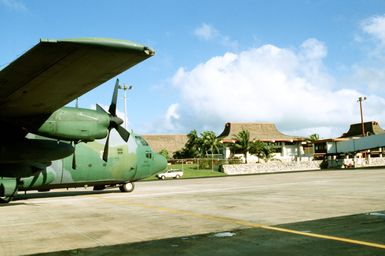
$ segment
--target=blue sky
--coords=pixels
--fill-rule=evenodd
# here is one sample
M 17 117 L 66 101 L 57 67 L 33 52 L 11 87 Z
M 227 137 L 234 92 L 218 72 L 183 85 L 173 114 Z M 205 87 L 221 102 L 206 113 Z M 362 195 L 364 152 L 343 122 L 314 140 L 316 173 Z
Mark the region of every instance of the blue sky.
M 127 98 L 128 126 L 141 134 L 160 133 L 186 133 L 192 130 L 213 130 L 218 134 L 223 130 L 225 122 L 275 122 L 279 129 L 290 135 L 306 136 L 317 132 L 324 138 L 338 136 L 347 130 L 350 123 L 356 123 L 360 121 L 357 97 L 367 96 L 364 106 L 365 120 L 376 120 L 385 126 L 385 2 L 372 0 L 312 1 L 308 0 L 236 1 L 200 1 L 166 0 L 160 1 L 96 0 L 68 1 L 34 0 L 0 0 L 1 48 L 0 67 L 4 67 L 43 38 L 55 39 L 85 37 L 103 37 L 131 40 L 148 46 L 156 50 L 156 55 L 118 76 L 121 82 L 134 85 Z M 115 78 L 78 99 L 81 107 L 91 108 L 97 103 L 108 107 Z M 120 96 L 119 110 L 123 113 L 123 98 Z

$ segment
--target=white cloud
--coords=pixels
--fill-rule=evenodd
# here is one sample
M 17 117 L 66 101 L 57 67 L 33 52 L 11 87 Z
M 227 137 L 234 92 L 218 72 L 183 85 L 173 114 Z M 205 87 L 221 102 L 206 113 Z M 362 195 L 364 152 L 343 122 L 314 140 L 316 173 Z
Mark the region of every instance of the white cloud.
M 176 128 L 176 126 L 175 124 L 179 121 L 180 117 L 178 110 L 179 105 L 177 104 L 173 104 L 171 105 L 170 105 L 166 112 L 165 119 L 165 128 L 168 130 L 172 130 Z
M 5 6 L 9 9 L 16 11 L 26 11 L 28 10 L 26 6 L 22 1 L 16 0 L 0 0 L 0 4 L 1 4 Z
M 357 98 L 363 94 L 353 89 L 333 89 L 333 80 L 323 67 L 323 60 L 327 55 L 327 48 L 323 43 L 315 39 L 310 39 L 305 41 L 297 51 L 277 47 L 273 45 L 266 45 L 238 53 L 227 53 L 222 56 L 216 56 L 190 70 L 180 68 L 175 74 L 172 80 L 173 85 L 179 90 L 183 99 L 178 114 L 178 127 L 188 127 L 192 129 L 205 129 L 209 128 L 219 132 L 223 129 L 224 123 L 229 121 L 268 122 L 276 123 L 280 130 L 291 133 L 296 132 L 306 132 L 310 134 L 292 134 L 305 136 L 314 133 L 319 133 L 323 137 L 339 136 L 344 131 L 348 129 L 349 124 L 359 122 L 359 111 Z M 366 120 L 376 120 L 381 122 L 385 117 L 385 99 L 376 96 L 369 95 L 364 107 Z
M 226 47 L 230 47 L 230 48 L 234 49 L 238 48 L 238 42 L 234 40 L 233 40 L 228 36 L 221 34 L 214 26 L 204 23 L 201 24 L 201 25 L 194 30 L 194 35 L 198 38 L 202 40 L 209 41 L 215 41 Z
M 385 74 L 384 70 L 385 62 L 385 15 L 381 16 L 374 16 L 364 20 L 360 24 L 361 34 L 356 36 L 360 39 L 355 41 L 362 50 L 363 48 L 363 59 L 351 66 L 349 76 L 345 78 L 350 85 L 367 91 L 379 95 L 385 96 L 383 91 L 385 78 Z
M 196 28 L 194 32 L 194 35 L 203 40 L 211 40 L 218 36 L 219 34 L 219 32 L 212 26 L 205 23 L 202 23 L 200 27 Z
M 381 42 L 382 46 L 385 46 L 385 15 L 383 16 L 376 16 L 366 19 L 361 23 L 361 27 L 363 31 L 375 38 L 379 40 Z
M 350 124 L 360 122 L 359 107 L 357 100 L 359 96 L 366 96 L 367 100 L 363 104 L 365 121 L 376 120 L 385 127 L 385 96 L 383 92 L 385 77 L 384 73 L 385 59 L 385 15 L 372 17 L 366 19 L 360 23 L 361 34 L 358 43 L 359 47 L 366 50 L 363 60 L 350 65 L 345 71 L 347 77 L 333 77 L 325 66 L 324 61 L 328 53 L 328 49 L 324 43 L 314 38 L 307 39 L 296 49 L 287 49 L 268 44 L 237 53 L 228 52 L 220 56 L 215 56 L 189 70 L 180 67 L 172 78 L 172 85 L 179 91 L 181 98 L 178 109 L 178 120 L 168 119 L 176 129 L 191 129 L 222 131 L 225 122 L 269 122 L 276 123 L 277 127 L 288 134 L 305 136 L 318 132 L 323 138 L 336 137 L 347 131 Z M 220 32 L 210 25 L 204 24 L 194 34 L 201 39 L 210 41 L 224 39 Z
M 185 129 L 181 123 L 180 122 L 180 108 L 179 104 L 175 103 L 170 105 L 166 111 L 166 112 L 163 117 L 160 118 L 154 122 L 145 126 L 148 126 L 144 128 L 144 133 L 172 133 L 179 132 Z
M 320 61 L 327 56 L 327 49 L 323 42 L 321 42 L 314 38 L 312 38 L 305 41 L 301 44 L 301 52 L 305 59 L 314 60 L 320 60 Z

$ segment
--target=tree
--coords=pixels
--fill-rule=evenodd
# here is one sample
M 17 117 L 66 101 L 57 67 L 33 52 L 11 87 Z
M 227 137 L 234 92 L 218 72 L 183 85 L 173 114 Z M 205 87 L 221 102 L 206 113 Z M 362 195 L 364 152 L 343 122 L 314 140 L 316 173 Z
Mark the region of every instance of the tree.
M 198 157 L 200 153 L 199 149 L 201 144 L 200 139 L 196 130 L 194 128 L 187 136 L 188 139 L 183 149 L 179 150 L 174 153 L 173 158 L 179 159 L 184 158 L 194 158 Z
M 183 149 L 174 153 L 173 158 L 192 158 L 203 157 L 210 153 L 211 154 L 219 153 L 220 142 L 213 131 L 204 131 L 198 137 L 198 132 L 194 129 L 187 135 L 188 139 Z
M 159 151 L 159 154 L 163 156 L 168 160 L 170 157 L 169 156 L 169 152 L 165 149 L 163 149 Z
M 204 156 L 209 154 L 210 153 L 212 154 L 219 153 L 220 142 L 219 140 L 213 131 L 205 131 L 201 133 L 200 144 L 200 148 L 201 156 Z
M 239 134 L 233 135 L 233 140 L 235 140 L 235 143 L 231 145 L 231 150 L 235 152 L 238 152 L 243 154 L 245 159 L 245 163 L 247 163 L 247 153 L 249 152 L 251 145 L 249 138 L 250 138 L 250 134 L 247 130 L 243 130 L 238 133 Z
M 309 140 L 313 143 L 316 141 L 318 141 L 320 139 L 319 134 L 312 134 L 309 136 Z
M 252 143 L 250 148 L 249 153 L 255 155 L 260 159 L 265 159 L 263 160 L 267 161 L 273 157 L 274 150 L 272 146 L 268 144 L 261 141 L 256 141 Z

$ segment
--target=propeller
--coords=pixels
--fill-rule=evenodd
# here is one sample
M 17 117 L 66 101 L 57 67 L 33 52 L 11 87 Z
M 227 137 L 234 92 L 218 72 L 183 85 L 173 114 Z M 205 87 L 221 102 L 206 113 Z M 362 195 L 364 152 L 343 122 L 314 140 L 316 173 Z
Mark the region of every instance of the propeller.
M 76 149 L 76 145 L 80 142 L 76 141 L 73 141 L 73 145 L 74 149 L 72 161 L 72 169 L 76 170 L 77 165 L 76 164 L 76 153 L 75 155 Z
M 119 79 L 117 79 L 116 82 L 112 98 L 111 104 L 110 104 L 108 112 L 107 112 L 100 106 L 98 104 L 96 105 L 97 111 L 102 112 L 108 114 L 110 118 L 110 122 L 108 128 L 108 133 L 104 149 L 103 156 L 103 160 L 107 162 L 108 156 L 109 143 L 110 133 L 112 129 L 118 130 L 117 131 L 123 140 L 127 142 L 129 138 L 130 134 L 125 128 L 120 125 L 123 124 L 123 120 L 116 115 L 116 106 L 118 90 L 119 83 Z

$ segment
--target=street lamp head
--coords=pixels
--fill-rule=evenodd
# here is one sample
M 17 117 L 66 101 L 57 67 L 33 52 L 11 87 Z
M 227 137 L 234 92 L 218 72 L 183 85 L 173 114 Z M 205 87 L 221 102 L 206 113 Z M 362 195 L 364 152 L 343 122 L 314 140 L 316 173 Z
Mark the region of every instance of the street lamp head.
M 127 85 L 121 84 L 123 85 L 119 85 L 118 88 L 120 89 L 127 90 L 131 90 L 132 89 L 132 85 Z
M 359 97 L 357 102 L 361 102 L 367 99 L 366 95 L 365 97 Z

